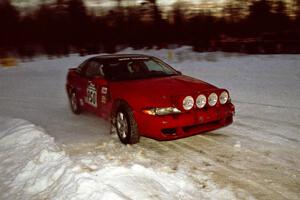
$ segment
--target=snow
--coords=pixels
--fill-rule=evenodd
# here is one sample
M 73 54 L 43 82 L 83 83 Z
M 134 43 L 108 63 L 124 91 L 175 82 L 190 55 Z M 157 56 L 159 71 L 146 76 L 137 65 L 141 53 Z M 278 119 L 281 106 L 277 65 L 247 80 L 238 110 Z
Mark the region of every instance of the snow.
M 121 166 L 117 164 L 111 163 L 91 165 L 93 157 L 89 155 L 81 159 L 82 165 L 75 164 L 66 153 L 58 147 L 53 138 L 48 135 L 40 128 L 26 121 L 19 119 L 8 119 L 0 117 L 0 134 L 1 132 L 0 147 L 1 154 L 0 156 L 1 188 L 0 199 L 195 199 L 200 197 L 204 199 L 219 198 L 224 196 L 228 199 L 235 199 L 234 194 L 228 190 L 219 188 L 212 182 L 208 181 L 206 190 L 198 190 L 192 180 L 182 171 L 174 171 L 170 173 L 165 170 L 157 171 L 150 167 L 146 167 L 139 164 L 132 164 L 128 166 Z M 200 179 L 210 179 L 204 175 Z
M 300 151 L 299 147 L 300 137 L 300 55 L 247 55 L 218 52 L 200 53 L 192 52 L 190 47 L 183 47 L 171 50 L 163 49 L 139 50 L 126 49 L 120 53 L 143 53 L 160 57 L 185 74 L 198 78 L 229 90 L 237 112 L 232 125 L 212 132 L 174 141 L 162 142 L 144 138 L 136 145 L 121 145 L 116 135 L 109 135 L 109 123 L 91 114 L 86 113 L 76 116 L 71 113 L 65 91 L 65 81 L 67 69 L 76 66 L 88 57 L 72 56 L 49 60 L 43 56 L 33 61 L 20 63 L 16 68 L 0 68 L 0 140 L 0 199 L 300 199 Z

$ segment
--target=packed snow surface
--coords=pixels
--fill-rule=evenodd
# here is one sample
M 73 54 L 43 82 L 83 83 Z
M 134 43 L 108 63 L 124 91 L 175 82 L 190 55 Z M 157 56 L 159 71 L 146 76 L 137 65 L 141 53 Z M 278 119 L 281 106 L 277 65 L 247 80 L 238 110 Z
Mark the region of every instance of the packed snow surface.
M 236 115 L 231 126 L 204 134 L 174 141 L 163 142 L 142 138 L 139 144 L 125 146 L 119 142 L 117 136 L 109 134 L 109 123 L 91 114 L 86 113 L 76 116 L 71 113 L 65 91 L 65 80 L 68 67 L 75 67 L 87 58 L 74 55 L 57 59 L 37 58 L 33 61 L 23 62 L 14 68 L 0 68 L 0 122 L 0 199 L 273 199 L 300 199 L 300 55 L 254 55 L 232 54 L 220 52 L 208 53 L 196 53 L 191 51 L 190 47 L 184 47 L 172 50 L 138 50 L 126 49 L 120 53 L 140 53 L 153 55 L 161 58 L 185 74 L 198 78 L 229 90 L 233 102 L 236 106 Z
M 74 163 L 67 154 L 56 145 L 53 138 L 48 135 L 40 128 L 26 121 L 18 119 L 7 119 L 0 117 L 0 168 L 1 178 L 0 199 L 196 199 L 200 197 L 206 199 L 216 198 L 235 199 L 234 193 L 224 188 L 219 188 L 205 175 L 201 175 L 197 181 L 201 181 L 204 185 L 202 190 L 197 190 L 197 183 L 186 175 L 183 169 L 179 170 L 175 170 L 167 167 L 158 170 L 150 166 L 146 167 L 140 164 L 132 163 L 125 165 L 113 162 L 109 162 L 100 155 L 92 155 L 88 153 L 80 159 L 81 164 Z M 137 158 L 142 155 L 136 155 Z

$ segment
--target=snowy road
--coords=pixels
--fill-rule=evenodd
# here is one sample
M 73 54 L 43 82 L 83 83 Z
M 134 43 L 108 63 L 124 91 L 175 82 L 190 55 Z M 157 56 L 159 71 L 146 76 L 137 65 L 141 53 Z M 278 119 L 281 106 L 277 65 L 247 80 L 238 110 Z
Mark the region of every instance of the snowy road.
M 132 146 L 124 146 L 118 141 L 117 136 L 108 134 L 110 124 L 90 114 L 74 115 L 70 112 L 64 86 L 66 73 L 68 68 L 79 64 L 85 58 L 74 56 L 52 60 L 41 58 L 37 61 L 22 63 L 17 68 L 0 69 L 0 116 L 25 119 L 45 129 L 67 153 L 75 163 L 90 170 L 100 166 L 130 166 L 137 164 L 170 174 L 178 172 L 185 175 L 191 179 L 195 188 L 201 192 L 190 196 L 190 200 L 198 194 L 204 199 L 300 199 L 300 55 L 245 55 L 218 53 L 194 53 L 185 48 L 175 50 L 173 60 L 166 60 L 168 50 L 158 50 L 136 51 L 136 53 L 144 53 L 160 57 L 174 66 L 185 74 L 193 76 L 221 87 L 228 88 L 230 92 L 237 111 L 234 124 L 226 128 L 200 135 L 175 141 L 159 142 L 144 137 L 139 144 Z M 132 52 L 129 48 L 126 52 Z

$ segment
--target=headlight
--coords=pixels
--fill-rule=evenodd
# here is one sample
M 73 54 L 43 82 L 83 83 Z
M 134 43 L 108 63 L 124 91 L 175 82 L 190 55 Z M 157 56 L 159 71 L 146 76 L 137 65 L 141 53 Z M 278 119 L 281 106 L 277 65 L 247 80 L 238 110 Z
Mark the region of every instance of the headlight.
M 228 101 L 229 97 L 228 92 L 224 91 L 220 94 L 219 99 L 220 103 L 223 104 L 224 104 Z
M 183 100 L 183 107 L 185 110 L 189 110 L 193 107 L 194 103 L 194 101 L 193 97 L 190 96 L 186 96 Z
M 216 105 L 218 98 L 218 97 L 216 93 L 211 93 L 208 98 L 208 103 L 211 107 L 212 106 Z
M 198 108 L 203 108 L 206 104 L 207 100 L 205 95 L 201 94 L 199 95 L 198 96 L 196 100 L 196 104 Z
M 180 113 L 182 112 L 178 109 L 174 107 L 168 107 L 164 108 L 155 108 L 147 109 L 143 110 L 144 113 L 150 115 L 164 115 L 173 114 Z

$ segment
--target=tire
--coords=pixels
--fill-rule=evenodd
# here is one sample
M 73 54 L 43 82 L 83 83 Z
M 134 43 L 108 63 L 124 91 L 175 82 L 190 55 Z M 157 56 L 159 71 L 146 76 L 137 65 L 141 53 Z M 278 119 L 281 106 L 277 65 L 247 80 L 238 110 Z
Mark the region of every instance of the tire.
M 130 107 L 126 105 L 124 105 L 120 107 L 116 113 L 115 122 L 115 126 L 118 136 L 120 140 L 123 144 L 134 144 L 139 142 L 140 136 L 138 131 L 138 127 L 133 115 L 133 113 Z
M 78 115 L 79 113 L 80 115 L 81 111 L 77 95 L 75 91 L 74 90 L 71 94 L 69 100 L 70 98 L 70 103 L 71 109 L 73 113 Z

